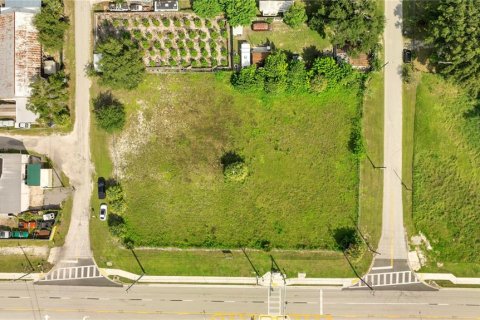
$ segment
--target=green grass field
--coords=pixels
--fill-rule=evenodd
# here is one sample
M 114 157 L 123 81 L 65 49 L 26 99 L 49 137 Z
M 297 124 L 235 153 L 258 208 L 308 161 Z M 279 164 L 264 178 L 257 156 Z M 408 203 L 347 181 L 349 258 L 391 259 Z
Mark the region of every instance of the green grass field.
M 117 137 L 117 148 L 135 147 L 134 151 L 123 154 L 126 175 L 120 180 L 126 191 L 129 209 L 126 219 L 130 235 L 138 246 L 213 247 L 258 247 L 268 245 L 275 248 L 309 248 L 334 249 L 335 243 L 330 231 L 340 226 L 351 225 L 357 214 L 358 172 L 356 162 L 348 147 L 352 118 L 360 102 L 354 90 L 331 90 L 319 96 L 310 95 L 273 97 L 240 93 L 231 88 L 227 77 L 220 79 L 211 74 L 150 76 L 135 92 L 117 91 L 113 94 L 125 103 L 131 117 L 124 135 Z M 244 159 L 251 173 L 244 183 L 226 182 L 223 177 L 221 159 L 224 154 L 232 150 Z M 148 127 L 139 140 L 135 137 L 141 120 Z
M 434 248 L 429 254 L 430 262 L 427 269 L 431 271 L 435 269 L 445 271 L 450 270 L 457 275 L 479 275 L 478 263 L 480 262 L 480 235 L 479 231 L 480 217 L 477 210 L 480 206 L 480 155 L 480 132 L 478 128 L 479 115 L 478 106 L 475 110 L 474 104 L 460 88 L 450 84 L 435 75 L 424 74 L 416 90 L 414 137 L 413 187 L 413 219 L 416 231 L 424 232 Z M 444 268 L 436 267 L 436 262 L 444 263 Z
M 252 247 L 258 246 L 258 240 L 268 240 L 272 247 L 289 248 L 320 247 L 326 249 L 336 247 L 330 231 L 341 225 L 351 226 L 357 218 L 358 168 L 347 146 L 351 122 L 361 98 L 348 90 L 330 91 L 319 96 L 275 97 L 245 95 L 232 89 L 226 76 L 207 74 L 148 76 L 146 82 L 133 92 L 117 91 L 112 93 L 125 103 L 129 119 L 124 135 L 135 138 L 135 126 L 139 123 L 138 110 L 142 111 L 145 126 L 152 129 L 144 145 L 126 158 L 128 175 L 120 180 L 126 190 L 130 210 L 126 215 L 128 225 L 137 246 L 212 246 L 235 248 L 240 244 Z M 232 256 L 223 254 L 221 250 L 176 250 L 136 249 L 136 254 L 149 274 L 178 275 L 221 275 L 250 276 L 253 270 L 241 251 L 234 251 Z M 291 277 L 305 271 L 309 277 L 335 276 L 354 277 L 353 272 L 341 253 L 324 251 L 256 251 L 247 249 L 254 264 L 262 274 L 270 269 L 270 253 Z M 111 261 L 114 267 L 136 272 L 140 270 L 131 252 L 121 247 L 117 239 L 111 237 L 106 224 L 94 219 L 91 223 L 92 245 L 97 263 L 104 268 Z M 92 154 L 98 176 L 115 177 L 108 145 L 122 145 L 122 135 L 109 136 L 96 128 L 93 120 L 92 127 Z M 368 148 L 374 157 L 381 155 L 382 148 L 374 150 L 373 141 L 384 138 L 381 132 L 383 112 L 375 93 L 383 87 L 380 75 L 372 83 L 372 92 L 364 104 L 373 106 L 365 110 L 364 126 L 373 124 L 378 130 L 365 130 Z M 223 152 L 234 151 L 243 156 L 251 173 L 243 185 L 224 182 L 220 160 Z M 372 201 L 365 201 L 365 212 L 359 226 L 372 243 L 377 237 L 372 223 L 378 224 L 378 211 Z M 366 182 L 364 196 L 370 197 L 368 190 L 376 190 L 379 177 L 377 173 Z M 360 273 L 368 268 L 372 256 L 367 254 L 354 265 Z M 91 205 L 97 209 L 100 203 L 94 194 Z M 103 90 L 94 83 L 92 97 Z

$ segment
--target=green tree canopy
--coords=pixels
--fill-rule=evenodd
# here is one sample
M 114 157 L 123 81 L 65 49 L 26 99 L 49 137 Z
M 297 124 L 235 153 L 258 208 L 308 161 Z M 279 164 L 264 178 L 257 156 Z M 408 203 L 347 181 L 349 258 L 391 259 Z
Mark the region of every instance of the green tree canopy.
M 117 131 L 122 129 L 125 123 L 125 118 L 126 116 L 123 104 L 112 96 L 110 92 L 101 93 L 93 100 L 94 111 L 98 126 L 108 132 L 112 132 Z
M 145 78 L 145 67 L 142 59 L 143 53 L 137 43 L 131 40 L 129 35 L 125 35 L 120 38 L 111 37 L 98 45 L 97 51 L 102 55 L 99 62 L 100 78 L 102 83 L 113 88 L 119 88 L 132 89 L 137 87 L 140 82 Z
M 43 0 L 41 11 L 34 18 L 33 22 L 39 33 L 39 42 L 43 45 L 45 49 L 57 51 L 62 49 L 63 46 L 64 34 L 68 26 L 68 22 L 64 14 L 64 9 L 62 0 Z
M 273 93 L 281 93 L 287 90 L 287 82 L 288 64 L 287 59 L 285 53 L 278 51 L 271 54 L 266 58 L 265 65 L 263 70 L 265 77 L 265 91 Z
M 194 0 L 193 3 L 193 9 L 196 14 L 201 17 L 206 18 L 211 18 L 216 16 L 221 13 L 223 9 L 221 4 L 220 4 L 219 0 Z
M 305 8 L 304 6 L 295 2 L 287 11 L 284 15 L 283 21 L 289 26 L 293 28 L 299 27 L 301 25 L 307 21 L 307 17 L 306 13 Z
M 224 8 L 228 21 L 231 26 L 242 26 L 249 25 L 254 17 L 256 16 L 257 8 L 255 0 L 220 0 L 223 2 Z
M 27 109 L 39 115 L 39 122 L 46 124 L 52 122 L 56 124 L 63 125 L 67 123 L 69 119 L 68 96 L 68 81 L 67 77 L 63 71 L 57 73 L 50 76 L 46 79 L 38 76 L 35 81 L 31 84 L 31 94 L 27 105 Z
M 385 19 L 383 14 L 378 8 L 375 0 L 326 0 L 321 2 L 318 11 L 314 13 L 310 21 L 310 26 L 316 30 L 321 34 L 328 34 L 332 41 L 332 44 L 342 47 L 347 46 L 348 50 L 353 53 L 364 52 L 370 52 L 378 42 L 383 31 Z
M 304 61 L 299 60 L 295 60 L 289 63 L 287 74 L 288 91 L 293 92 L 305 92 L 309 90 L 310 85 L 308 72 L 307 72 Z
M 432 59 L 440 73 L 461 83 L 467 87 L 474 95 L 478 95 L 480 91 L 480 53 L 478 44 L 480 37 L 480 8 L 478 0 L 441 0 L 428 2 L 430 8 L 429 12 L 430 16 L 425 20 L 429 21 L 427 42 L 433 45 L 434 51 Z
M 256 65 L 252 65 L 241 69 L 238 73 L 234 73 L 232 77 L 232 84 L 240 90 L 248 91 L 249 90 L 254 90 L 263 89 L 264 84 L 264 80 L 262 76 L 257 73 L 257 69 Z

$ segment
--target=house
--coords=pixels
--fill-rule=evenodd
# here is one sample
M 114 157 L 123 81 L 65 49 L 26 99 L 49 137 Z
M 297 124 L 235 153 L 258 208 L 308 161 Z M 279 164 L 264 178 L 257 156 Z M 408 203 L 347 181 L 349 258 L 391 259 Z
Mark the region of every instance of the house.
M 364 71 L 368 70 L 370 67 L 370 63 L 369 56 L 365 53 L 361 53 L 353 55 L 347 53 L 348 48 L 346 46 L 342 48 L 338 48 L 334 47 L 334 51 L 333 53 L 335 58 L 337 62 L 344 62 L 350 64 L 352 68 Z
M 259 47 L 256 47 L 252 48 L 252 63 L 257 65 L 258 67 L 263 66 L 264 63 L 266 58 L 270 55 L 272 51 L 270 46 L 263 46 Z
M 277 16 L 281 13 L 285 12 L 293 5 L 294 1 L 292 0 L 259 0 L 259 9 L 261 12 L 263 16 Z
M 27 109 L 27 105 L 28 99 L 31 93 L 30 85 L 35 78 L 40 75 L 42 60 L 42 52 L 40 43 L 38 41 L 38 32 L 33 24 L 34 12 L 29 12 L 28 8 L 23 11 L 15 7 L 11 7 L 14 3 L 29 3 L 26 5 L 38 5 L 37 1 L 30 1 L 6 0 L 11 3 L 9 8 L 5 7 L 0 14 L 0 58 L 0 119 L 8 119 L 15 120 L 15 127 L 27 127 L 37 119 L 37 115 Z
M 241 67 L 247 67 L 251 65 L 251 51 L 250 44 L 247 42 L 245 42 L 241 44 L 240 54 L 241 60 Z
M 158 12 L 159 11 L 178 11 L 179 9 L 178 0 L 154 0 L 154 11 Z
M 30 155 L 5 153 L 0 155 L 0 214 L 5 214 L 12 213 L 16 214 L 24 211 L 29 208 L 30 192 L 29 187 L 25 184 L 27 165 L 30 159 Z

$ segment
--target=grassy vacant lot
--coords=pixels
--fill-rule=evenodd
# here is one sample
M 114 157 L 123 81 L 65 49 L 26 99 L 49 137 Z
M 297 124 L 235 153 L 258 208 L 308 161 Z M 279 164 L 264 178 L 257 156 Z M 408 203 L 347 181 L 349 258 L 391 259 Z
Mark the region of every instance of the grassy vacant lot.
M 296 53 L 303 53 L 306 57 L 306 59 L 317 52 L 330 46 L 330 44 L 328 40 L 322 37 L 315 31 L 309 28 L 306 24 L 296 29 L 291 28 L 282 22 L 272 22 L 272 31 L 254 32 L 248 27 L 244 27 L 244 37 L 252 46 L 263 45 L 269 43 L 277 49 L 290 51 Z
M 357 216 L 357 167 L 348 147 L 351 120 L 360 101 L 358 96 L 346 89 L 329 91 L 320 96 L 272 97 L 238 93 L 229 86 L 227 74 L 152 75 L 135 92 L 113 91 L 114 95 L 124 102 L 129 116 L 128 126 L 122 134 L 108 136 L 92 125 L 92 152 L 98 175 L 118 178 L 126 189 L 129 208 L 126 218 L 129 230 L 138 246 L 206 246 L 235 247 L 242 245 L 253 247 L 261 245 L 260 240 L 266 240 L 275 248 L 302 248 L 306 247 L 333 248 L 335 244 L 330 231 L 341 225 L 352 225 Z M 221 250 L 173 250 L 137 249 L 136 254 L 149 274 L 181 275 L 251 275 L 253 270 L 241 251 L 234 251 L 232 256 L 223 254 Z M 290 276 L 303 271 L 309 276 L 354 276 L 343 256 L 337 252 L 308 251 L 298 252 L 273 250 L 271 254 Z M 97 262 L 102 266 L 112 260 L 113 267 L 140 272 L 131 251 L 120 248 L 116 239 L 110 237 L 106 224 L 94 219 L 91 224 L 92 244 Z M 227 151 L 234 151 L 243 157 L 251 173 L 244 183 L 235 184 L 224 182 L 220 157 Z M 270 269 L 270 253 L 248 250 L 248 255 L 261 274 Z M 368 226 L 378 212 L 372 209 L 371 201 L 366 201 L 365 212 L 361 227 L 370 239 L 376 239 L 375 230 Z M 373 107 L 365 111 L 369 116 L 364 121 L 378 123 L 383 114 Z M 368 268 L 371 256 L 366 256 L 355 265 L 359 272 Z M 369 150 L 369 141 L 383 137 L 376 130 L 365 132 Z M 113 170 L 108 144 L 114 147 L 113 159 L 119 170 Z M 375 79 L 371 89 L 378 91 L 382 81 Z M 367 100 L 377 105 L 374 91 Z M 103 90 L 94 85 L 92 97 Z M 100 203 L 94 195 L 92 204 L 96 209 Z M 378 177 L 373 177 L 369 183 L 377 183 Z
M 124 101 L 130 113 L 129 126 L 116 140 L 114 161 L 120 169 L 117 173 L 126 191 L 129 210 L 126 217 L 129 233 L 138 246 L 216 247 L 239 247 L 311 248 L 332 249 L 336 247 L 331 231 L 340 226 L 352 225 L 352 220 L 356 219 L 358 178 L 357 164 L 348 148 L 352 118 L 360 101 L 355 92 L 347 89 L 327 91 L 321 95 L 283 96 L 274 97 L 239 93 L 229 86 L 228 73 L 216 78 L 212 74 L 150 76 L 134 93 L 119 91 L 113 94 Z M 222 170 L 222 157 L 229 152 L 234 152 L 244 159 L 250 171 L 249 177 L 242 183 L 225 182 Z
M 450 270 L 459 275 L 479 275 L 478 263 L 480 262 L 480 235 L 478 227 L 480 223 L 480 216 L 477 211 L 480 206 L 480 152 L 480 133 L 478 129 L 479 113 L 478 108 L 459 87 L 450 84 L 435 75 L 424 74 L 416 90 L 413 178 L 413 219 L 417 231 L 423 232 L 432 243 L 433 251 L 429 255 L 430 259 L 429 270 Z M 444 263 L 443 268 L 437 267 L 436 262 Z

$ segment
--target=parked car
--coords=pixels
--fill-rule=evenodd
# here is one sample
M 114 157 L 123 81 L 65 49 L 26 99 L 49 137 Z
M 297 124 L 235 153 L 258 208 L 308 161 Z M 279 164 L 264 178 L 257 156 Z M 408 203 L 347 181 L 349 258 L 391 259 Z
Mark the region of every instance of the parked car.
M 143 6 L 141 4 L 135 3 L 131 3 L 130 6 L 130 10 L 133 11 L 143 11 Z
M 29 129 L 31 128 L 31 124 L 27 122 L 22 122 L 18 123 L 18 128 L 23 129 Z
M 271 24 L 267 23 L 269 22 L 261 21 L 257 21 L 253 22 L 251 27 L 253 31 L 270 31 L 271 29 Z
M 104 178 L 103 177 L 99 177 L 97 181 L 98 187 L 98 198 L 101 199 L 105 199 L 106 195 L 106 182 Z
M 54 220 L 51 220 L 47 221 L 37 221 L 37 228 L 42 229 L 49 229 L 54 225 L 55 221 Z
M 29 237 L 29 233 L 27 231 L 21 230 L 17 230 L 19 231 L 13 231 L 11 234 L 11 238 L 27 238 Z
M 412 59 L 412 51 L 408 49 L 403 49 L 403 62 L 406 63 L 410 63 Z
M 55 218 L 55 213 L 53 212 L 47 212 L 47 213 L 43 215 L 43 220 L 45 221 L 54 220 Z
M 107 213 L 108 207 L 107 209 L 107 204 L 103 203 L 102 205 L 101 203 L 100 210 L 100 215 L 99 217 L 101 221 L 105 221 L 107 218 Z
M 7 120 L 3 119 L 5 120 L 0 120 L 0 127 L 14 127 L 15 123 L 15 121 L 13 120 Z
M 11 232 L 9 231 L 0 231 L 0 239 L 7 239 L 11 237 Z

